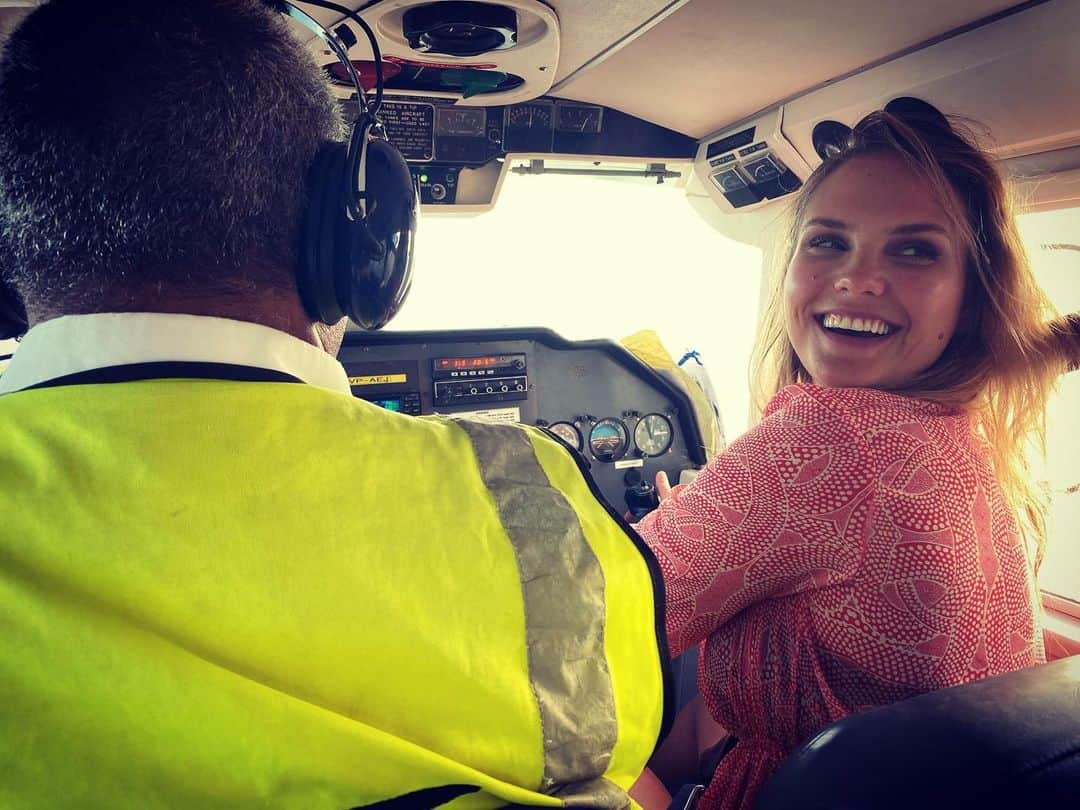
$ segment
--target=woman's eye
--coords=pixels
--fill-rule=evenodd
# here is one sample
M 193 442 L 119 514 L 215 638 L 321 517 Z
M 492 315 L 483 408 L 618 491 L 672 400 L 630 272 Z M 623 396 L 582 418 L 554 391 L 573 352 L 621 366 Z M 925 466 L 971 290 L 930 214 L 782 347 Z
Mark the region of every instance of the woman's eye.
M 805 249 L 819 249 L 823 251 L 840 251 L 848 249 L 846 243 L 841 239 L 835 236 L 826 234 L 809 237 L 804 244 Z
M 924 263 L 928 263 L 936 260 L 940 257 L 940 252 L 935 246 L 925 243 L 907 243 L 899 246 L 893 251 L 894 255 L 898 256 L 904 259 L 909 259 Z

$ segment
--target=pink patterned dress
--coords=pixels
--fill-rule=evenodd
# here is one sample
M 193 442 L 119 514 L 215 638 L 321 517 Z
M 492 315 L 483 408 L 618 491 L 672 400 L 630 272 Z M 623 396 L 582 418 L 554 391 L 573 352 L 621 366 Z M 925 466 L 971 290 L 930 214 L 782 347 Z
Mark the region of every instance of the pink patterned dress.
M 1012 513 L 992 472 L 988 449 L 966 414 L 940 405 L 875 390 L 793 385 L 778 393 L 761 422 L 712 461 L 693 484 L 645 518 L 636 528 L 658 557 L 666 584 L 668 635 L 673 656 L 704 641 L 698 685 L 710 713 L 740 741 L 721 761 L 699 807 L 748 808 L 762 784 L 792 750 L 824 726 L 857 711 L 905 699 L 916 694 L 1044 662 L 1033 577 Z

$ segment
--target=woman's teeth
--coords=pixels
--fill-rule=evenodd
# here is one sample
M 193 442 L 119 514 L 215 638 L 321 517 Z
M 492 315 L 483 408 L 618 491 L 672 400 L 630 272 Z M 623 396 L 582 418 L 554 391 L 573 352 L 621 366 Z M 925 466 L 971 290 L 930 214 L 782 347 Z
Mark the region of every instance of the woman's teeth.
M 875 319 L 854 318 L 833 314 L 827 314 L 822 317 L 822 325 L 827 329 L 836 329 L 855 332 L 870 333 L 877 335 L 887 335 L 892 331 L 891 327 L 883 321 Z

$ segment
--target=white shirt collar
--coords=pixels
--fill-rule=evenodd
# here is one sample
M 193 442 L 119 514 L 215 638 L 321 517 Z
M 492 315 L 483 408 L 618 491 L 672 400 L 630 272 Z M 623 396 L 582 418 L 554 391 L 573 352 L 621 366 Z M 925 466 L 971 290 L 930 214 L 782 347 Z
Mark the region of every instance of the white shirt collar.
M 322 349 L 283 332 L 263 325 L 215 317 L 159 313 L 108 313 L 67 316 L 45 321 L 33 327 L 22 340 L 14 356 L 0 378 L 0 394 L 6 394 L 67 375 L 105 367 L 165 361 L 222 363 L 274 370 L 289 374 L 309 384 L 348 394 L 350 387 L 344 368 Z

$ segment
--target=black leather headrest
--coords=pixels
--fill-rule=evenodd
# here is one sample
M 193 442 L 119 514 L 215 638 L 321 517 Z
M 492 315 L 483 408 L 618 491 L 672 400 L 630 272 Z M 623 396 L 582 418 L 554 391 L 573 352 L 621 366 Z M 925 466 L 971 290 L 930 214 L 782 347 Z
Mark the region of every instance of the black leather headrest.
M 1080 655 L 1056 662 L 922 695 L 899 703 L 851 716 L 825 729 L 790 756 L 759 794 L 754 810 L 797 808 L 801 810 L 891 810 L 895 808 L 930 810 L 971 807 L 1080 807 Z

